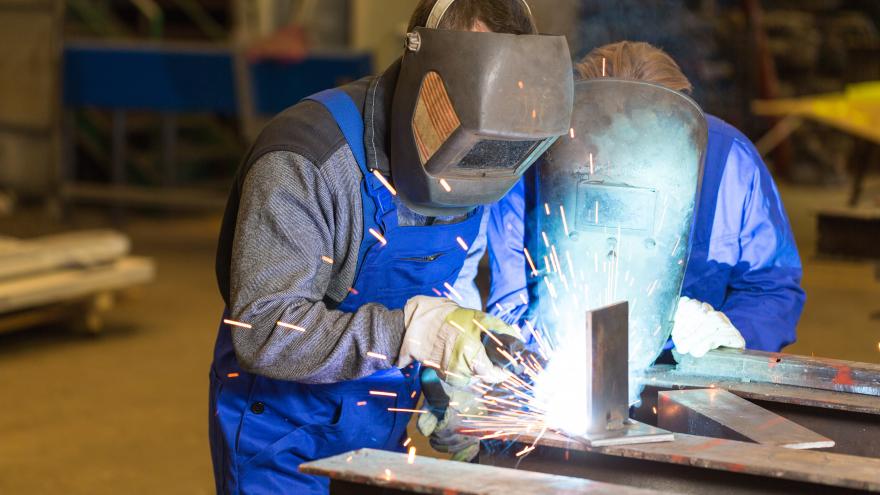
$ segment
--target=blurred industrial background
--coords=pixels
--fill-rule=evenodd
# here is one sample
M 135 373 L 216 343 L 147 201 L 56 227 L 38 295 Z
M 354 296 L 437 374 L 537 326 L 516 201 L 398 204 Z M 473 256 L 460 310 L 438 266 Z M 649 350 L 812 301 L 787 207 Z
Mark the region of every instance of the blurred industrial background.
M 220 216 L 236 166 L 264 121 L 311 93 L 380 71 L 397 58 L 414 0 L 0 0 L 0 405 L 0 493 L 211 493 L 213 489 L 207 440 L 207 375 L 222 306 L 212 267 Z M 566 35 L 576 57 L 601 44 L 625 39 L 650 41 L 671 53 L 695 85 L 695 99 L 710 112 L 741 128 L 756 142 L 778 182 L 802 254 L 807 304 L 791 352 L 869 362 L 880 361 L 880 0 L 530 0 L 541 31 Z

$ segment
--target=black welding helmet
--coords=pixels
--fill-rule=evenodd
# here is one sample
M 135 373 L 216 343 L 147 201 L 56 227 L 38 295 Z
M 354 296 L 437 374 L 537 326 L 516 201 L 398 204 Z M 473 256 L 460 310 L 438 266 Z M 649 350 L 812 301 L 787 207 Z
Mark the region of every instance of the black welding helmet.
M 450 1 L 437 1 L 425 28 L 420 27 L 409 33 L 392 104 L 391 173 L 400 197 L 409 208 L 424 215 L 437 216 L 465 213 L 476 205 L 496 202 L 515 184 L 526 169 L 560 136 L 569 132 L 573 98 L 572 66 L 567 42 L 563 36 L 510 34 L 436 29 Z

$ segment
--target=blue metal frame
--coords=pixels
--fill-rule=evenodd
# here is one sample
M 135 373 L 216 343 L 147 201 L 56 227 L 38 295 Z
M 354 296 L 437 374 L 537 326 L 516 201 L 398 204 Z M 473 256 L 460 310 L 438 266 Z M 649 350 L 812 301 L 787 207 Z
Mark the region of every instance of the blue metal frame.
M 63 101 L 67 107 L 88 106 L 121 110 L 148 110 L 164 112 L 210 112 L 233 115 L 238 112 L 232 52 L 227 47 L 174 44 L 74 43 L 64 46 Z M 371 57 L 364 53 L 313 54 L 300 63 L 259 62 L 251 67 L 255 109 L 259 114 L 273 115 L 310 94 L 368 75 L 372 72 Z

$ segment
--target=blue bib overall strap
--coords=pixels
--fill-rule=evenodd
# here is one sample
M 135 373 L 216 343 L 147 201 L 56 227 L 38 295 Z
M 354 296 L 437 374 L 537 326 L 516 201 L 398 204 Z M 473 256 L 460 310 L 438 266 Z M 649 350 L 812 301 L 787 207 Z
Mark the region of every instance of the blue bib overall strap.
M 361 448 L 401 450 L 410 414 L 389 412 L 388 408 L 415 408 L 419 393 L 418 366 L 384 370 L 362 379 L 331 384 L 315 385 L 278 380 L 244 372 L 236 361 L 228 325 L 220 325 L 211 376 L 210 407 L 210 432 L 217 490 L 224 493 L 282 493 L 323 494 L 328 492 L 328 479 L 299 473 L 297 468 L 300 463 Z M 356 105 L 346 93 L 339 89 L 322 92 L 309 98 L 325 106 L 342 132 L 364 176 L 361 188 L 364 234 L 359 250 L 356 275 L 349 294 L 335 309 L 353 313 L 365 303 L 378 303 L 392 310 L 401 309 L 409 298 L 418 295 L 438 295 L 447 284 L 454 283 L 466 256 L 456 240 L 460 236 L 469 246 L 478 234 L 482 209 L 457 224 L 418 227 L 400 227 L 397 222 L 397 210 L 389 192 L 368 168 L 363 143 L 363 122 Z M 396 397 L 372 396 L 370 390 L 392 392 Z M 387 242 L 382 244 L 369 230 L 379 231 Z
M 368 223 L 374 226 L 381 223 L 381 216 L 394 209 L 390 192 L 367 166 L 366 149 L 363 138 L 364 134 L 364 125 L 363 120 L 353 100 L 343 90 L 332 88 L 306 98 L 324 105 L 336 122 L 348 144 L 364 178 L 361 186 L 364 221 L 366 228 Z M 369 230 L 365 228 L 364 233 L 364 239 L 361 243 L 358 260 L 362 259 L 363 254 L 369 246 L 379 241 L 375 238 L 368 235 Z M 375 221 L 368 222 L 371 219 Z

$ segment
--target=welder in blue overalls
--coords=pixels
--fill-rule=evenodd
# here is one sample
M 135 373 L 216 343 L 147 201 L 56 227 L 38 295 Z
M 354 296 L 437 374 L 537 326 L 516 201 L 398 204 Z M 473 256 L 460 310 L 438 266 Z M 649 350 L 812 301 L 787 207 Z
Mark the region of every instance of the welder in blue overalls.
M 672 333 L 672 340 L 677 352 L 698 357 L 719 346 L 775 351 L 795 341 L 797 323 L 804 305 L 805 294 L 800 285 L 802 268 L 790 225 L 774 182 L 756 149 L 741 132 L 714 116 L 708 116 L 708 138 L 702 182 L 692 236 L 693 240 Z M 507 322 L 517 322 L 528 310 L 527 271 L 523 250 L 525 217 L 530 208 L 524 185 L 521 180 L 507 195 L 487 212 L 487 231 L 492 281 L 487 307 Z M 582 79 L 606 77 L 650 82 L 688 93 L 692 86 L 674 61 L 664 52 L 646 43 L 620 42 L 595 49 L 578 64 L 577 71 Z M 469 259 L 480 258 L 472 253 Z
M 571 59 L 563 37 L 538 35 L 525 0 L 421 0 L 412 18 L 403 57 L 380 75 L 317 94 L 281 113 L 266 127 L 246 157 L 236 179 L 223 222 L 217 258 L 218 282 L 227 307 L 218 335 L 211 375 L 210 432 L 218 493 L 326 493 L 328 480 L 298 473 L 298 464 L 360 448 L 402 449 L 410 410 L 416 406 L 423 383 L 432 421 L 421 425 L 435 447 L 457 454 L 473 452 L 474 444 L 450 434 L 450 386 L 459 394 L 475 381 L 496 383 L 508 377 L 481 334 L 490 332 L 513 349 L 518 342 L 516 330 L 481 312 L 460 307 L 453 285 L 483 217 L 482 206 L 502 197 L 539 155 L 569 127 L 572 101 Z

